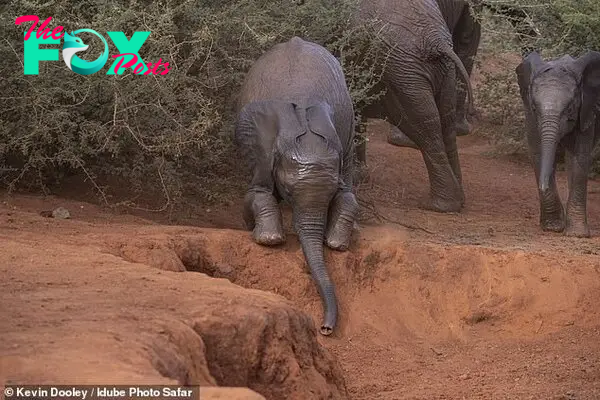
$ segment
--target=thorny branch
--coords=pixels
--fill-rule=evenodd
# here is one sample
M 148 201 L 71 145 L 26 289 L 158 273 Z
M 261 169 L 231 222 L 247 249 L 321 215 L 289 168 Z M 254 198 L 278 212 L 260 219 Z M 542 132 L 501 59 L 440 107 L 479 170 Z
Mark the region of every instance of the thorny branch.
M 380 223 L 384 221 L 394 224 L 399 225 L 412 230 L 419 230 L 431 234 L 435 234 L 437 233 L 419 225 L 402 222 L 384 215 L 377 208 L 375 200 L 367 193 L 370 193 L 372 188 L 370 182 L 360 184 L 357 186 L 356 195 L 357 201 L 361 209 L 359 220 L 364 221 L 374 218 Z

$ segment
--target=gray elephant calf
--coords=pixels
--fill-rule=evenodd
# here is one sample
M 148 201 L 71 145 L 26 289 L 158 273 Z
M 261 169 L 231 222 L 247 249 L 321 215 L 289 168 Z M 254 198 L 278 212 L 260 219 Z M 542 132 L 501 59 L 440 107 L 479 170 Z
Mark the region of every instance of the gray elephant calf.
M 244 159 L 250 164 L 252 179 L 245 198 L 244 219 L 256 242 L 263 245 L 276 245 L 285 242 L 281 213 L 277 203 L 282 199 L 290 203 L 293 210 L 293 226 L 299 237 L 304 254 L 324 304 L 324 320 L 320 330 L 323 335 L 331 334 L 337 321 L 337 302 L 333 285 L 328 275 L 324 261 L 323 242 L 333 249 L 345 251 L 348 247 L 359 206 L 352 191 L 354 120 L 354 111 L 341 66 L 335 57 L 319 45 L 295 37 L 287 42 L 278 44 L 258 59 L 247 74 L 239 100 L 235 139 Z
M 558 59 L 544 62 L 536 51 L 529 54 L 516 69 L 520 91 L 525 110 L 528 129 L 528 143 L 537 180 L 541 214 L 540 221 L 543 230 L 559 232 L 564 231 L 566 235 L 580 237 L 590 237 L 590 232 L 587 221 L 587 179 L 592 160 L 592 151 L 600 136 L 600 53 L 591 51 L 576 59 L 566 55 Z M 567 151 L 568 156 L 569 189 L 566 216 L 557 190 L 555 177 L 556 157 L 558 143 Z

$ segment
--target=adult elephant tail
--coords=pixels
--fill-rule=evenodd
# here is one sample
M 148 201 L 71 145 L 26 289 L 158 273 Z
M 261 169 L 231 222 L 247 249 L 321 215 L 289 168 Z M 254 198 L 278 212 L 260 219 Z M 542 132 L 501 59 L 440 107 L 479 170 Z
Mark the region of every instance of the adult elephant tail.
M 458 56 L 453 50 L 452 48 L 447 48 L 442 50 L 444 54 L 448 56 L 456 65 L 467 87 L 468 101 L 465 105 L 465 109 L 468 110 L 474 105 L 474 100 L 472 92 L 472 88 L 469 75 L 466 70 L 463 63 Z

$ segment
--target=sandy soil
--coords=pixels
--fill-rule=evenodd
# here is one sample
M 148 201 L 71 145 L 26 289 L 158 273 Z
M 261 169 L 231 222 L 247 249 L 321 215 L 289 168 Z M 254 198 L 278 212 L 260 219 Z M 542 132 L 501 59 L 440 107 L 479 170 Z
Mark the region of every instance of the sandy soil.
M 321 317 L 321 305 L 296 237 L 289 229 L 287 243 L 275 249 L 255 245 L 241 223 L 241 191 L 232 204 L 207 207 L 203 213 L 179 218 L 188 225 L 166 225 L 164 215 L 112 213 L 95 205 L 68 197 L 0 196 L 0 305 L 0 377 L 3 381 L 47 383 L 196 383 L 205 387 L 204 398 L 243 399 L 388 399 L 600 399 L 600 182 L 590 180 L 588 202 L 592 239 L 567 238 L 560 234 L 542 233 L 538 224 L 538 202 L 533 171 L 525 159 L 495 156 L 492 146 L 479 136 L 480 125 L 472 136 L 458 138 L 467 205 L 461 214 L 439 214 L 418 208 L 429 187 L 420 152 L 388 145 L 385 140 L 389 125 L 375 120 L 369 128 L 368 160 L 371 179 L 357 189 L 365 209 L 360 229 L 349 252 L 325 251 L 340 302 L 340 322 L 334 337 L 319 337 L 315 328 Z M 71 219 L 44 218 L 39 213 L 61 206 L 70 210 Z M 566 174 L 558 172 L 559 186 L 566 200 Z

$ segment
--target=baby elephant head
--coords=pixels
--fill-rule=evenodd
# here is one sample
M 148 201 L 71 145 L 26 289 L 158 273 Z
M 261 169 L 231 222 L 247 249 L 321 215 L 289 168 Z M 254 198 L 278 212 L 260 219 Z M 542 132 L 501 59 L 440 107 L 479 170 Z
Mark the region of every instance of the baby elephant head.
M 267 157 L 258 164 L 271 169 L 267 171 L 257 171 L 263 177 L 270 177 L 273 192 L 292 205 L 295 229 L 302 228 L 309 220 L 314 222 L 321 220 L 325 224 L 329 203 L 340 186 L 342 162 L 342 146 L 333 122 L 333 111 L 327 103 L 315 102 L 305 107 L 289 102 L 274 100 L 250 102 L 242 111 L 237 131 L 241 134 L 246 131 L 256 132 L 251 136 L 258 137 L 258 158 Z
M 573 132 L 584 133 L 589 129 L 593 129 L 596 105 L 599 99 L 600 89 L 600 52 L 591 51 L 576 59 L 567 55 L 557 59 L 545 62 L 537 52 L 530 53 L 516 69 L 521 96 L 526 112 L 528 121 L 541 137 L 541 166 L 539 184 L 539 189 L 543 192 L 548 190 L 553 169 L 556 151 L 558 143 L 563 137 Z
M 273 169 L 274 179 L 279 195 L 291 204 L 295 210 L 299 211 L 298 215 L 315 212 L 327 212 L 329 203 L 339 187 L 342 157 L 341 144 L 333 123 L 331 108 L 326 103 L 318 103 L 305 108 L 290 103 L 290 112 L 284 117 L 282 126 L 274 147 Z M 301 222 L 295 219 L 295 223 Z

